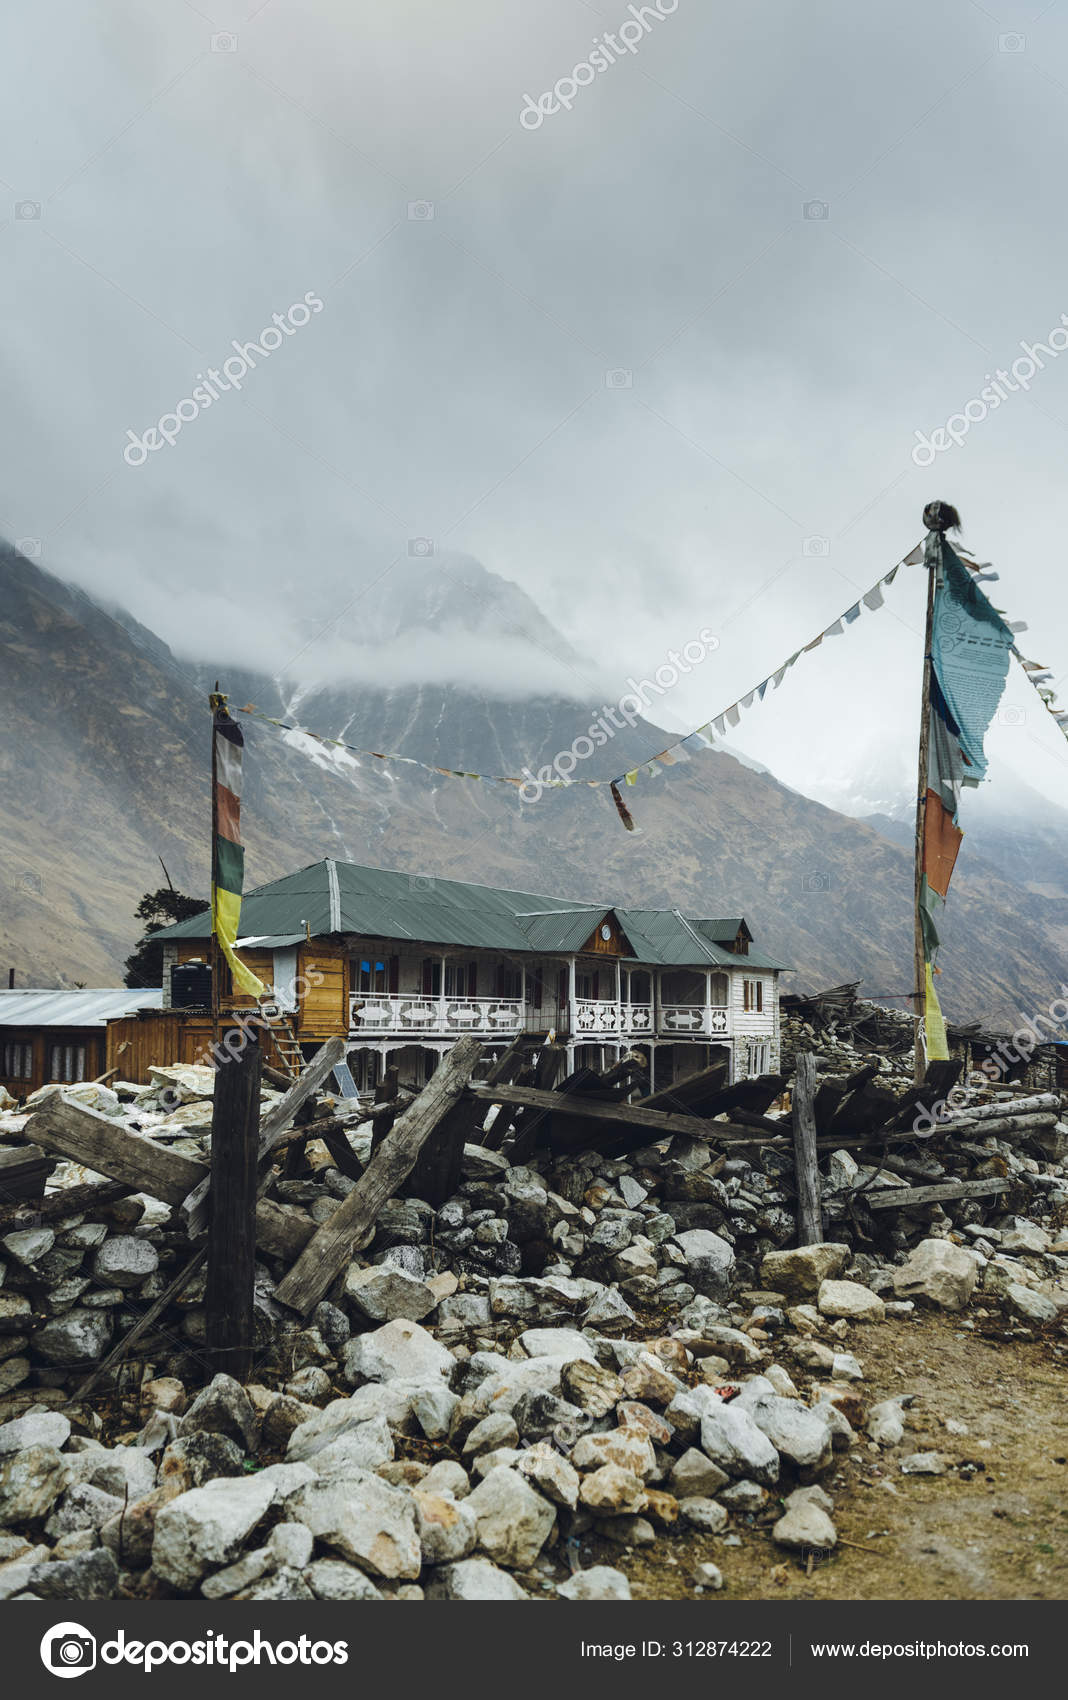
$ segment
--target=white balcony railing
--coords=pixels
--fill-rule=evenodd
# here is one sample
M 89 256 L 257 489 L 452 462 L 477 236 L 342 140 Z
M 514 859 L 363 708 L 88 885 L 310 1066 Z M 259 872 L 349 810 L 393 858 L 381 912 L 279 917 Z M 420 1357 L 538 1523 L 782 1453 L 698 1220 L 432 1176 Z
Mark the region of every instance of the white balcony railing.
M 350 1029 L 353 1034 L 390 1033 L 434 1034 L 456 1036 L 465 1033 L 488 1034 L 518 1032 L 526 1023 L 526 1006 L 522 1000 L 510 999 L 447 998 L 368 994 L 354 995 L 350 1001 Z
M 576 1000 L 572 1006 L 572 1030 L 575 1035 L 597 1034 L 652 1033 L 652 1006 L 648 1004 L 622 1004 L 607 1000 Z
M 685 1035 L 727 1035 L 730 1031 L 729 1011 L 725 1008 L 694 1005 L 662 1005 L 659 1012 L 658 1032 Z
M 652 1035 L 685 1037 L 726 1036 L 732 1031 L 728 1009 L 696 1005 L 661 1005 L 654 1020 L 653 1004 L 580 999 L 559 1009 L 555 1004 L 540 1010 L 519 999 L 442 998 L 413 995 L 354 995 L 350 1001 L 350 1030 L 353 1035 L 398 1034 L 457 1036 L 466 1032 L 480 1035 L 513 1034 L 527 1028 L 537 1031 L 553 1025 L 577 1038 L 608 1036 L 637 1039 Z

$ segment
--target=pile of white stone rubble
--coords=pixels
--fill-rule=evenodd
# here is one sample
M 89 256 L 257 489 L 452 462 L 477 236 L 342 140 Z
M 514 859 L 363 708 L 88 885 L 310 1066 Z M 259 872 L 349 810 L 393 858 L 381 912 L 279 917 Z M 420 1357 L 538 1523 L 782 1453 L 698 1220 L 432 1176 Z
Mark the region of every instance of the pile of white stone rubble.
M 692 1574 L 694 1589 L 728 1587 L 736 1524 L 766 1526 L 770 1543 L 802 1556 L 835 1548 L 833 1502 L 822 1483 L 840 1453 L 861 1441 L 896 1450 L 905 1473 L 936 1470 L 933 1455 L 907 1456 L 901 1402 L 867 1405 L 857 1347 L 878 1350 L 878 1324 L 924 1307 L 995 1312 L 1005 1334 L 1065 1341 L 1068 1309 L 1068 1130 L 1048 1104 L 1038 1113 L 1047 1155 L 969 1125 L 964 1162 L 1005 1180 L 1001 1192 L 858 1216 L 844 1204 L 862 1189 L 906 1188 L 962 1167 L 950 1136 L 902 1160 L 920 1175 L 860 1162 L 845 1148 L 822 1156 L 828 1243 L 796 1248 L 795 1202 L 778 1145 L 715 1148 L 681 1134 L 622 1155 L 536 1152 L 524 1163 L 468 1142 L 458 1191 L 436 1211 L 417 1197 L 395 1197 L 381 1209 L 374 1238 L 307 1318 L 296 1317 L 273 1297 L 285 1268 L 263 1255 L 257 1275 L 257 1366 L 247 1386 L 213 1373 L 204 1346 L 203 1277 L 192 1279 L 99 1399 L 74 1399 L 82 1377 L 164 1291 L 190 1245 L 173 1209 L 141 1194 L 0 1235 L 0 1598 L 414 1599 L 630 1598 L 627 1565 L 640 1548 L 695 1532 L 714 1538 L 723 1565 L 703 1561 Z M 153 1086 L 77 1087 L 74 1094 L 154 1142 L 203 1158 L 211 1120 L 210 1071 L 157 1070 Z M 276 1182 L 274 1195 L 325 1222 L 355 1183 L 312 1141 L 301 1176 Z M 0 1111 L 0 1143 L 18 1144 L 27 1110 Z M 62 1164 L 50 1178 L 50 1193 L 100 1178 Z M 355 1132 L 351 1148 L 366 1159 L 371 1135 Z M 886 1227 L 874 1241 L 857 1230 L 873 1221 Z

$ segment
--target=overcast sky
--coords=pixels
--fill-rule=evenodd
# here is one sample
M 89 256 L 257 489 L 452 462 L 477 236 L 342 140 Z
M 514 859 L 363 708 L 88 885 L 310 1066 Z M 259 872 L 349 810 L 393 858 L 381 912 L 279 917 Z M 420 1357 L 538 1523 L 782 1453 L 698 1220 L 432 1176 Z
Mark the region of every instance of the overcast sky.
M 470 676 L 608 695 L 708 628 L 721 646 L 658 710 L 680 728 L 718 712 L 837 616 L 919 539 L 924 501 L 945 496 L 963 510 L 966 542 L 1002 572 L 993 599 L 1032 628 L 1022 642 L 1068 686 L 1068 609 L 1062 560 L 1068 490 L 1068 353 L 1044 356 L 1044 368 L 923 470 L 911 451 L 1068 315 L 1068 228 L 1063 213 L 1068 74 L 1066 7 L 901 0 L 893 7 L 682 0 L 640 34 L 625 0 L 389 0 L 53 1 L 6 11 L 0 30 L 6 89 L 0 112 L 0 297 L 4 310 L 0 531 L 39 542 L 42 565 L 124 603 L 181 652 L 281 670 L 307 640 L 306 608 L 338 617 L 295 666 L 364 677 Z M 882 610 L 803 661 L 738 731 L 741 744 L 788 782 L 834 802 L 907 788 L 915 741 L 924 584 L 918 569 L 903 569 Z M 1068 746 L 1015 670 L 991 741 L 993 779 L 1011 769 L 1068 805 Z M 375 655 L 368 610 L 430 547 L 454 598 L 434 642 Z M 541 643 L 499 650 L 479 594 L 454 569 L 461 555 L 523 588 L 570 646 L 550 667 Z M 279 315 L 280 343 L 152 453 L 130 447 Z

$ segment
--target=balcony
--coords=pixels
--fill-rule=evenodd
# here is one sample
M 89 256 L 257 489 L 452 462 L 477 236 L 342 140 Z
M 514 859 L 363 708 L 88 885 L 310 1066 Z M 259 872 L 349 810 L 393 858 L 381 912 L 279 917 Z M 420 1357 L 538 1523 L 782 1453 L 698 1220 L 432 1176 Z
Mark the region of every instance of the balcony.
M 606 1000 L 576 1000 L 572 1007 L 571 1032 L 576 1036 L 651 1034 L 653 1029 L 653 1012 L 651 1004 L 619 1004 Z M 566 1007 L 561 1024 L 566 1026 Z
M 572 1007 L 573 1017 L 570 1030 L 575 1037 L 617 1035 L 635 1039 L 645 1036 L 711 1037 L 728 1035 L 731 1030 L 729 1011 L 725 1008 L 691 1005 L 661 1005 L 654 1024 L 654 1010 L 652 1004 L 618 1003 L 606 1000 L 577 1000 Z
M 508 999 L 446 998 L 368 994 L 361 994 L 350 999 L 350 1032 L 355 1038 L 375 1034 L 457 1037 L 465 1033 L 481 1035 L 514 1034 L 528 1026 L 528 1007 L 522 1000 Z
M 654 1020 L 653 1004 L 581 999 L 561 1008 L 549 1000 L 540 1008 L 518 999 L 441 998 L 406 995 L 361 994 L 350 999 L 350 1034 L 355 1039 L 377 1035 L 454 1038 L 469 1032 L 481 1037 L 510 1036 L 525 1030 L 540 1032 L 554 1027 L 560 1034 L 587 1041 L 602 1038 L 637 1041 L 644 1037 L 712 1038 L 729 1036 L 732 1030 L 728 1008 L 697 1005 L 661 1005 Z

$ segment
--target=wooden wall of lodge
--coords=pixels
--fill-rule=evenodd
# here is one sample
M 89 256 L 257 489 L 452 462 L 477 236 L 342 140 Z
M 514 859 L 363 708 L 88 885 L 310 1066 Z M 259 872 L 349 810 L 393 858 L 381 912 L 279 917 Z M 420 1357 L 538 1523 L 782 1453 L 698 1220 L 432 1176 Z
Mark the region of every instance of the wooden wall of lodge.
M 177 1063 L 210 1062 L 211 1022 L 206 1012 L 177 1009 L 145 1012 L 108 1023 L 106 1060 L 96 1072 L 117 1067 L 120 1078 L 146 1083 L 150 1067 Z M 299 1014 L 291 1018 L 299 1041 L 313 1043 L 348 1033 L 347 954 L 318 943 L 298 949 L 298 973 L 308 981 L 314 969 L 322 981 L 307 986 Z M 272 952 L 251 950 L 242 953 L 243 961 L 268 984 L 273 976 Z M 177 959 L 181 962 L 207 957 L 207 941 L 184 940 L 178 943 Z M 239 993 L 224 999 L 227 1008 L 234 1011 L 254 1008 L 255 999 Z M 264 1060 L 281 1067 L 273 1042 L 264 1048 Z M 237 1023 L 224 1013 L 221 1025 L 223 1033 Z

